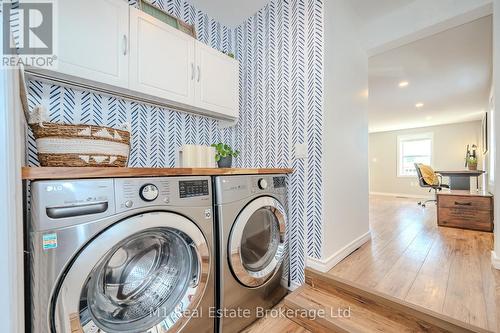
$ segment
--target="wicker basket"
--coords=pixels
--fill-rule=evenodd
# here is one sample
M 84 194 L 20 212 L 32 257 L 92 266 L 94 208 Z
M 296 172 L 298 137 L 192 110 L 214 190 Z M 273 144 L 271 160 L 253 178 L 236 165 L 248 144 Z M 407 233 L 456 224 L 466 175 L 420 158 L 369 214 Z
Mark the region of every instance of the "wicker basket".
M 59 124 L 47 122 L 29 124 L 34 134 L 38 151 L 38 155 L 41 166 L 54 167 L 126 167 L 130 149 L 130 135 L 129 131 L 115 129 L 109 127 L 89 125 L 75 125 Z

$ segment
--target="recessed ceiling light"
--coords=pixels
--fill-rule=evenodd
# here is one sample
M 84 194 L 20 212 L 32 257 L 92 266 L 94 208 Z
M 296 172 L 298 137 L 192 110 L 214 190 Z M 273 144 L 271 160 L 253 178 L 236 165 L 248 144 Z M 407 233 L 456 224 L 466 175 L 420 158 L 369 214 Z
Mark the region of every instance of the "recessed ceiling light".
M 414 105 L 416 106 L 414 107 L 419 108 L 421 108 L 425 105 L 422 103 L 418 103 Z
M 399 87 L 404 88 L 402 87 L 407 87 L 409 84 L 409 82 L 407 81 L 402 81 L 399 83 Z

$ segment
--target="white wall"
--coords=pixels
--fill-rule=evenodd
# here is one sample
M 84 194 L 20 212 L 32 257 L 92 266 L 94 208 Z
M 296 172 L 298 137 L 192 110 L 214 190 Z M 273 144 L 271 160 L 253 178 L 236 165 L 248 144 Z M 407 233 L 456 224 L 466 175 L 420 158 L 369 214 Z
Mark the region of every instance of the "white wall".
M 308 265 L 314 268 L 326 271 L 357 247 L 360 242 L 366 241 L 369 230 L 368 209 L 368 124 L 367 113 L 368 65 L 367 56 L 360 42 L 355 18 L 348 5 L 348 0 L 330 0 L 324 2 L 324 40 L 325 46 L 324 61 L 324 118 L 323 161 L 324 165 L 323 180 L 324 194 L 322 260 L 308 260 Z
M 386 193 L 391 194 L 401 194 L 425 196 L 429 195 L 428 190 L 420 187 L 416 177 L 398 177 L 397 172 L 397 157 L 398 153 L 397 138 L 401 135 L 412 135 L 426 133 L 433 133 L 433 152 L 432 167 L 436 170 L 461 170 L 465 169 L 464 164 L 465 153 L 467 144 L 476 144 L 479 146 L 481 142 L 481 121 L 472 122 L 426 127 L 421 128 L 373 133 L 369 134 L 369 146 L 370 192 Z M 481 146 L 478 150 L 480 158 L 478 168 L 483 168 Z
M 494 37 L 493 75 L 494 87 L 494 98 L 496 106 L 500 100 L 500 0 L 495 0 L 494 3 L 493 33 Z M 497 186 L 499 180 L 496 180 L 494 189 L 495 203 L 494 205 L 496 226 L 494 231 L 495 235 L 495 239 L 494 252 L 492 257 L 494 266 L 498 269 L 500 269 L 500 227 L 498 227 L 500 218 L 500 186 Z M 500 147 L 500 118 L 497 112 L 494 120 L 495 142 L 495 147 Z M 495 177 L 500 176 L 500 153 L 495 153 Z
M 0 200 L 0 211 L 2 212 L 0 222 L 0 266 L 2 270 L 0 277 L 0 286 L 2 286 L 2 295 L 0 299 L 0 326 L 3 332 L 24 332 L 24 314 L 23 309 L 24 303 L 23 266 L 23 229 L 21 167 L 24 160 L 23 151 L 24 151 L 23 122 L 22 111 L 20 106 L 17 71 L 9 70 L 0 70 Z
M 488 114 L 488 149 L 484 162 L 486 172 L 486 176 L 485 183 L 488 190 L 492 193 L 494 193 L 495 187 L 495 173 L 494 166 L 495 168 L 496 145 L 496 136 L 494 131 L 495 127 L 496 116 L 495 109 L 494 90 L 494 86 L 492 85 L 490 93 L 489 101 Z
M 374 55 L 405 44 L 463 24 L 488 15 L 492 13 L 492 0 L 419 0 L 412 2 L 408 5 L 387 14 L 381 17 L 376 17 L 372 21 L 366 22 L 362 25 L 361 30 L 364 45 L 369 55 Z

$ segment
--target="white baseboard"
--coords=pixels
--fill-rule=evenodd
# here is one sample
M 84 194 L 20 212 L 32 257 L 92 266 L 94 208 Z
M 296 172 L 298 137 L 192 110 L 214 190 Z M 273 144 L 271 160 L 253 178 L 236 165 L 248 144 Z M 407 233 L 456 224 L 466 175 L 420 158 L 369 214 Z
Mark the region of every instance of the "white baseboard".
M 500 270 L 500 257 L 494 252 L 496 251 L 491 251 L 491 259 L 492 265 L 495 269 Z
M 302 285 L 295 282 L 291 281 L 290 283 L 290 287 L 289 285 L 288 290 L 293 291 L 300 287 Z
M 281 281 L 281 285 L 286 288 L 290 291 L 293 291 L 301 286 L 302 285 L 293 281 L 290 281 L 290 286 L 288 285 L 289 283 L 288 277 L 282 277 Z
M 325 259 L 317 259 L 308 257 L 307 259 L 306 266 L 321 272 L 327 272 L 358 248 L 371 239 L 371 234 L 369 230 L 368 232 L 359 237 L 332 255 Z
M 372 195 L 386 196 L 397 197 L 411 198 L 418 199 L 432 199 L 433 197 L 429 195 L 421 195 L 409 194 L 399 193 L 379 192 L 370 192 L 370 195 Z

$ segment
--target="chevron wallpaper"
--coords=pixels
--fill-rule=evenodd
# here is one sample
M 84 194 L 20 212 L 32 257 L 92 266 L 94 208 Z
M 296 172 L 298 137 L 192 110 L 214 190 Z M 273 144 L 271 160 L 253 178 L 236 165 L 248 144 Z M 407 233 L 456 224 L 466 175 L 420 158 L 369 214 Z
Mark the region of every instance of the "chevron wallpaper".
M 242 153 L 240 160 L 241 166 L 256 167 L 279 167 L 292 166 L 295 171 L 289 180 L 289 210 L 291 225 L 291 280 L 299 284 L 304 280 L 303 272 L 305 255 L 317 258 L 321 257 L 322 211 L 322 139 L 323 15 L 322 0 L 275 0 L 234 30 L 236 57 L 241 63 L 240 120 L 235 129 L 238 147 Z M 306 159 L 294 159 L 294 148 L 296 144 L 305 144 L 309 153 Z
M 234 30 L 226 27 L 182 0 L 158 0 L 154 3 L 161 8 L 191 24 L 195 23 L 198 39 L 222 51 L 234 53 L 240 62 L 240 120 L 234 128 L 220 129 L 216 120 L 120 99 L 113 97 L 38 81 L 28 82 L 30 108 L 43 104 L 49 111 L 50 120 L 54 122 L 100 124 L 114 127 L 128 121 L 132 126 L 132 147 L 129 165 L 137 167 L 173 167 L 175 163 L 175 149 L 182 144 L 206 144 L 223 141 L 239 149 L 243 153 L 236 161 L 238 167 L 293 167 L 295 172 L 289 179 L 290 246 L 291 252 L 290 264 L 292 283 L 301 284 L 304 279 L 305 255 L 317 258 L 321 257 L 322 191 L 322 135 L 323 17 L 322 0 L 275 0 Z M 33 135 L 29 132 L 27 158 L 29 165 L 39 166 Z M 306 144 L 308 152 L 307 159 L 294 159 L 294 148 L 296 144 Z M 130 5 L 136 5 L 136 0 L 129 0 Z

